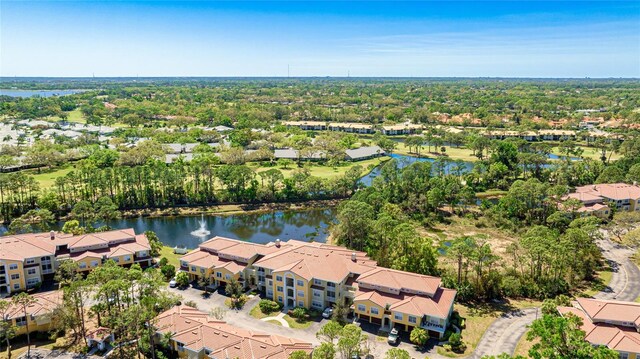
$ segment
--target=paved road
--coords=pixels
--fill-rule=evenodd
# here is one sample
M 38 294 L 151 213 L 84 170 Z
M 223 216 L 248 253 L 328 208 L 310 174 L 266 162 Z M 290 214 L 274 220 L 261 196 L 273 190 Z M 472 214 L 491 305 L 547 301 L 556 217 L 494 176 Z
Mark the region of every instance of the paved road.
M 480 358 L 485 355 L 497 355 L 503 353 L 513 354 L 518 342 L 527 330 L 527 326 L 536 319 L 537 315 L 539 315 L 538 308 L 529 308 L 504 314 L 494 321 L 483 335 L 474 352 L 469 358 Z
M 640 295 L 640 269 L 632 262 L 630 258 L 633 253 L 633 250 L 607 239 L 607 233 L 604 232 L 606 238 L 597 243 L 603 251 L 603 256 L 607 259 L 613 270 L 612 278 L 608 288 L 601 292 L 597 293 L 594 297 L 600 299 L 612 299 L 624 301 L 635 301 Z
M 609 240 L 605 231 L 605 238 L 597 243 L 603 251 L 603 255 L 613 269 L 612 279 L 607 289 L 593 296 L 598 299 L 612 299 L 624 301 L 635 301 L 640 295 L 640 269 L 629 258 L 634 251 Z M 504 352 L 512 355 L 518 343 L 527 330 L 527 326 L 537 317 L 535 308 L 506 314 L 496 320 L 488 329 L 481 339 L 474 353 L 470 358 L 480 358 L 485 355 L 497 355 Z

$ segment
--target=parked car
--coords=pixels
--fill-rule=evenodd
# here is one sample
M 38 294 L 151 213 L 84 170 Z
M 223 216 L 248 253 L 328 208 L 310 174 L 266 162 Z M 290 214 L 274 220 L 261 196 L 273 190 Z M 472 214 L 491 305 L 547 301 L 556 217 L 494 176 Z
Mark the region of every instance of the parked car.
M 333 313 L 333 308 L 329 307 L 327 307 L 322 313 L 322 317 L 326 319 L 332 318 L 331 317 Z
M 177 286 L 177 282 L 175 278 L 172 278 L 169 282 L 169 287 L 171 288 L 175 288 Z
M 398 330 L 395 328 L 393 328 L 390 332 L 387 339 L 388 343 L 393 345 L 398 344 L 399 339 Z

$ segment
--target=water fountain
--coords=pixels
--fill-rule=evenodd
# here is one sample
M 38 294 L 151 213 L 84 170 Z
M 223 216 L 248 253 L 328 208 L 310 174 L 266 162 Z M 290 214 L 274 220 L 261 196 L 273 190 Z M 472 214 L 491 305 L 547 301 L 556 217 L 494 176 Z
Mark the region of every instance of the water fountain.
M 200 228 L 191 232 L 191 235 L 203 238 L 207 236 L 211 233 L 210 231 L 206 229 L 206 223 L 204 219 L 204 215 L 202 215 L 200 222 L 199 220 Z

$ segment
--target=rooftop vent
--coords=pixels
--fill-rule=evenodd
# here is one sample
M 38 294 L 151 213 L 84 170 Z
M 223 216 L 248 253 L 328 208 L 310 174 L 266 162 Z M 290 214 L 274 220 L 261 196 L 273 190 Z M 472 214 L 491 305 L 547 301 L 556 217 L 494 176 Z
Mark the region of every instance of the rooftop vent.
M 355 262 L 356 262 L 357 258 L 356 252 L 352 252 L 351 256 L 351 260 Z
M 275 245 L 276 247 L 280 248 L 281 244 L 281 240 L 278 238 L 277 240 L 276 238 Z
M 55 240 L 55 231 L 51 230 L 50 233 L 50 238 L 51 240 Z

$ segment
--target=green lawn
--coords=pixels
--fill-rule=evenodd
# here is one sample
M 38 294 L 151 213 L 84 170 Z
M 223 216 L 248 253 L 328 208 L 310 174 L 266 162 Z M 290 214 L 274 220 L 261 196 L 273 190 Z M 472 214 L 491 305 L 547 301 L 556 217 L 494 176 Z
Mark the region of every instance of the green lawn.
M 179 259 L 182 255 L 178 254 L 175 254 L 172 247 L 164 246 L 163 246 L 160 252 L 160 258 L 164 257 L 168 259 L 168 264 L 172 265 L 178 269 L 179 269 L 180 265 Z
M 289 315 L 285 315 L 283 319 L 288 323 L 291 328 L 296 329 L 303 329 L 307 328 L 312 324 L 312 320 L 300 320 L 293 318 Z
M 599 292 L 610 284 L 612 277 L 613 273 L 610 268 L 607 268 L 596 272 L 596 279 L 591 287 L 581 293 L 590 297 L 594 295 Z
M 582 157 L 600 161 L 601 150 L 593 147 L 579 146 L 583 150 Z M 563 156 L 562 155 L 559 150 L 559 147 L 552 147 L 551 153 L 555 154 L 559 156 Z M 611 161 L 619 159 L 622 156 L 618 153 L 613 153 L 610 159 Z M 609 157 L 609 153 L 607 151 L 607 157 Z
M 250 310 L 249 314 L 253 317 L 257 319 L 260 319 L 275 315 L 277 315 L 277 311 L 274 315 L 274 313 L 268 314 L 263 313 L 261 310 L 259 303 L 258 303 Z
M 269 320 L 265 321 L 268 322 L 268 323 L 280 326 L 282 326 L 282 325 L 279 321 L 275 320 Z
M 27 173 L 34 176 L 34 177 L 39 184 L 41 189 L 46 189 L 55 186 L 55 181 L 58 177 L 62 177 L 74 170 L 73 166 L 67 164 L 61 167 L 53 169 L 54 170 L 41 169 L 39 174 L 37 170 L 28 170 Z

